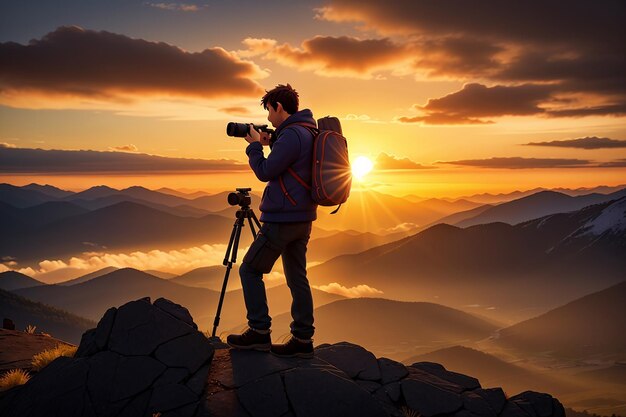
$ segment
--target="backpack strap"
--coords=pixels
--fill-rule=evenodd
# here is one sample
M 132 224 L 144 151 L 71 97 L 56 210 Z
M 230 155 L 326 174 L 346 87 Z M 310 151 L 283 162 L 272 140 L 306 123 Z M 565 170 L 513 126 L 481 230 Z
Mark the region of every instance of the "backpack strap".
M 282 190 L 287 199 L 289 199 L 290 203 L 294 206 L 298 205 L 297 204 L 295 200 L 291 196 L 288 192 L 286 187 L 284 183 L 282 175 L 279 178 L 279 182 Z
M 292 125 L 298 125 L 304 127 L 312 133 L 314 137 L 317 135 L 318 130 L 315 124 L 307 123 L 301 122 L 303 123 L 294 123 L 290 124 L 285 127 L 286 128 Z M 290 167 L 286 170 L 295 178 L 298 183 L 299 183 L 309 191 L 313 188 L 308 184 Z M 290 201 L 293 206 L 297 205 L 297 202 L 291 196 L 288 192 L 284 182 L 282 174 L 279 178 L 279 182 L 284 195 Z

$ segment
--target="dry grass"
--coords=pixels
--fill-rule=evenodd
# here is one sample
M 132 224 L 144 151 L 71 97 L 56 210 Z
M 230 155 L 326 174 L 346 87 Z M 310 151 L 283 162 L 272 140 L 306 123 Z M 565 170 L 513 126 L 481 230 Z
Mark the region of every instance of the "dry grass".
M 406 406 L 402 406 L 400 409 L 401 412 L 404 417 L 421 417 L 420 413 Z
M 25 384 L 30 378 L 30 374 L 22 369 L 13 369 L 3 374 L 0 378 L 0 392 L 5 391 L 14 387 Z
M 34 334 L 36 329 L 36 326 L 33 326 L 29 324 L 24 331 L 29 334 Z
M 32 366 L 33 370 L 38 371 L 42 369 L 54 360 L 60 356 L 73 357 L 76 352 L 77 347 L 73 346 L 63 345 L 58 344 L 55 348 L 49 349 L 34 355 L 31 361 Z

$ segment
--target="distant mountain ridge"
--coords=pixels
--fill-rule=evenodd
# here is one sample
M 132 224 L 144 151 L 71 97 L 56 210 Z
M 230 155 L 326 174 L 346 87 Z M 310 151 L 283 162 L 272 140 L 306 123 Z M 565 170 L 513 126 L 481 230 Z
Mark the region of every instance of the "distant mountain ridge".
M 597 193 L 573 197 L 565 194 L 552 191 L 543 191 L 515 200 L 497 205 L 488 209 L 473 217 L 454 223 L 455 226 L 463 227 L 496 222 L 502 222 L 514 225 L 526 221 L 552 214 L 569 212 L 581 209 L 590 205 L 602 203 L 620 198 L 626 196 L 626 188 L 609 194 L 597 194 Z
M 619 200 L 586 207 L 575 212 L 555 214 L 511 226 L 503 223 L 481 224 L 464 229 L 444 224 L 439 224 L 412 236 L 353 255 L 343 255 L 308 270 L 312 284 L 321 285 L 335 281 L 347 287 L 364 284 L 384 291 L 385 297 L 406 300 L 408 296 L 459 307 L 466 305 L 479 305 L 483 314 L 488 314 L 492 309 L 525 310 L 526 318 L 575 298 L 618 282 L 626 273 L 626 233 L 588 238 L 572 236 L 576 231 L 603 213 L 605 209 L 615 204 L 621 207 L 623 203 Z M 594 281 L 587 276 L 596 276 L 600 274 Z M 520 292 L 528 297 L 519 297 Z

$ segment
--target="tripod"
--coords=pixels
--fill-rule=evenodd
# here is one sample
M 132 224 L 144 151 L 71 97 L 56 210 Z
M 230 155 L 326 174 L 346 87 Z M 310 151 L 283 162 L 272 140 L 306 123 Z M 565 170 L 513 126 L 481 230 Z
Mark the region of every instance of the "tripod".
M 232 264 L 236 262 L 238 247 L 242 228 L 245 226 L 245 219 L 247 219 L 254 239 L 257 235 L 254 225 L 255 223 L 260 231 L 261 225 L 254 212 L 249 206 L 250 202 L 250 197 L 245 198 L 238 198 L 238 203 L 241 207 L 236 213 L 236 218 L 233 227 L 223 263 L 226 267 L 224 279 L 212 332 L 212 337 L 216 337 L 216 331 L 219 324 L 221 311 L 225 293 L 230 272 L 232 268 Z M 231 195 L 238 195 L 232 192 L 228 202 L 231 202 Z M 230 260 L 228 259 L 230 255 Z

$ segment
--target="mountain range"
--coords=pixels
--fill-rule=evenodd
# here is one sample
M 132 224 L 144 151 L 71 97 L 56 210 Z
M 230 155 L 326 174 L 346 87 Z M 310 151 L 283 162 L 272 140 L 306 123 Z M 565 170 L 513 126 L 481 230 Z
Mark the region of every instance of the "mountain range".
M 364 284 L 382 291 L 385 298 L 432 301 L 459 308 L 471 308 L 484 314 L 494 315 L 516 321 L 530 317 L 588 293 L 605 288 L 622 280 L 626 273 L 626 231 L 622 229 L 600 228 L 594 233 L 592 225 L 606 217 L 607 211 L 623 217 L 626 210 L 626 197 L 618 200 L 590 206 L 575 212 L 554 214 L 512 226 L 504 223 L 481 224 L 464 229 L 446 224 L 440 224 L 406 238 L 353 255 L 342 255 L 308 270 L 312 284 L 321 285 L 336 282 L 346 287 Z

